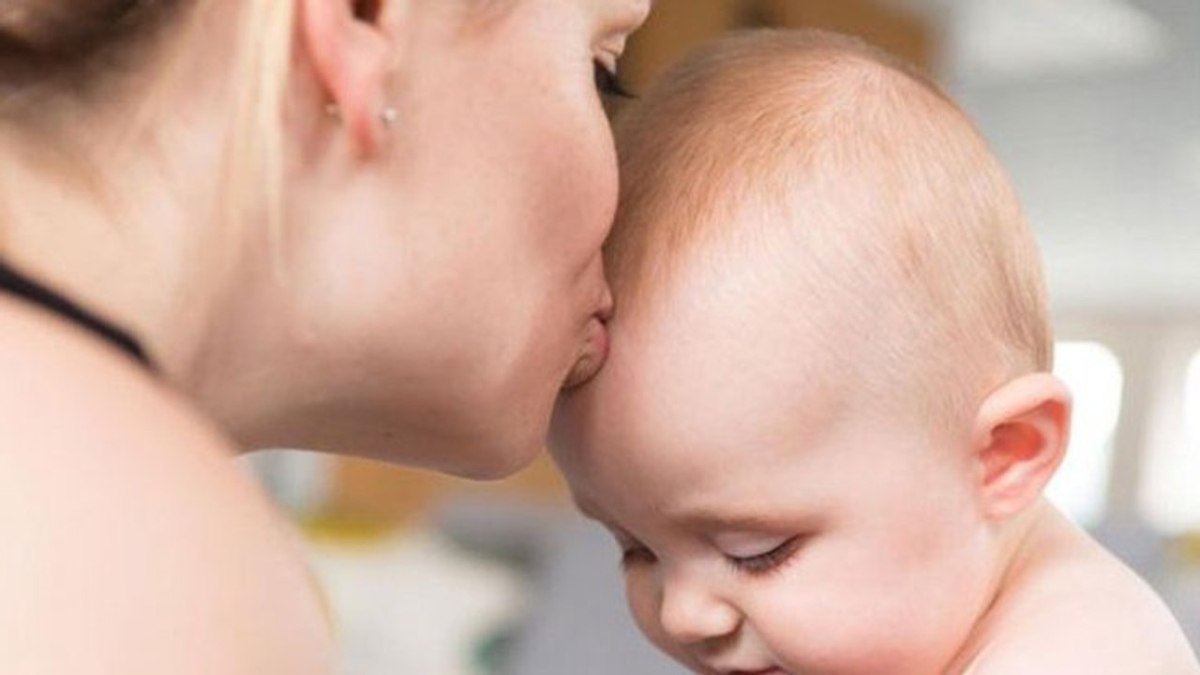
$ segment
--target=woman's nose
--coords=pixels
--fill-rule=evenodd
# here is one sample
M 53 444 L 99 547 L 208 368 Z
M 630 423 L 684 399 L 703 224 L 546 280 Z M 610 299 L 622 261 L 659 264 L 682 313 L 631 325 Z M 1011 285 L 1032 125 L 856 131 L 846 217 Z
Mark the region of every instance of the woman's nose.
M 697 644 L 728 636 L 736 632 L 742 622 L 741 614 L 734 605 L 719 597 L 701 584 L 678 581 L 664 584 L 659 612 L 659 620 L 663 630 L 675 640 L 682 644 Z

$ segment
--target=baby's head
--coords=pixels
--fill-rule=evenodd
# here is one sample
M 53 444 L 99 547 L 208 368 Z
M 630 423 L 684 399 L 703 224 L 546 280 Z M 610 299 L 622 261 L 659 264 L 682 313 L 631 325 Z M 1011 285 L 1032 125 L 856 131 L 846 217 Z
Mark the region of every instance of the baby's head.
M 1050 374 L 1051 345 L 1038 257 L 1012 189 L 978 134 L 951 101 L 922 76 L 856 40 L 818 32 L 757 32 L 720 41 L 668 74 L 618 125 L 623 175 L 622 207 L 606 253 L 617 306 L 609 364 L 594 381 L 560 401 L 552 448 L 583 510 L 610 527 L 623 547 L 629 600 L 639 625 L 659 646 L 699 672 L 923 675 L 943 671 L 1005 583 L 1009 558 L 1063 452 L 1070 406 L 1066 391 Z

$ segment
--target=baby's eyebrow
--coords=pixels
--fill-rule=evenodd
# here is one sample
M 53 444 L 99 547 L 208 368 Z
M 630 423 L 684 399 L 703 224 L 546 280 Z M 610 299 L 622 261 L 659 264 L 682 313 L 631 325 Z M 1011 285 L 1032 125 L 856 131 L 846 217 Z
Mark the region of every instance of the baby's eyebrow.
M 703 531 L 725 530 L 739 531 L 761 531 L 779 529 L 779 520 L 777 515 L 765 512 L 749 511 L 736 511 L 711 507 L 697 507 L 682 510 L 671 515 L 671 521 L 685 524 L 688 528 Z

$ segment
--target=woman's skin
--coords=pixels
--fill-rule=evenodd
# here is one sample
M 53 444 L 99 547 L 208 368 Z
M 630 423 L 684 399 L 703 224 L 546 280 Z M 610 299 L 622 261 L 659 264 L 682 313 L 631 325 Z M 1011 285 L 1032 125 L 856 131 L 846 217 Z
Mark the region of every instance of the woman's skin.
M 160 366 L 159 379 L 149 377 L 118 351 L 28 304 L 0 294 L 0 524 L 6 539 L 0 556 L 0 671 L 7 673 L 326 673 L 334 660 L 323 617 L 303 565 L 265 500 L 228 461 L 230 454 L 259 447 L 291 446 L 373 456 L 472 477 L 499 477 L 522 467 L 541 449 L 555 395 L 564 384 L 589 377 L 603 362 L 610 300 L 598 253 L 615 208 L 617 178 L 611 138 L 595 83 L 596 61 L 609 70 L 650 7 L 648 0 L 390 0 L 377 9 L 347 0 L 299 0 L 285 108 L 285 175 L 280 228 L 237 228 L 220 223 L 221 147 L 236 71 L 226 44 L 236 44 L 243 0 L 211 0 L 192 29 L 177 28 L 145 64 L 112 80 L 111 94 L 45 111 L 37 129 L 0 121 L 0 237 L 4 259 L 137 335 Z M 152 81 L 151 102 L 133 96 Z M 395 125 L 380 119 L 388 107 L 397 112 Z

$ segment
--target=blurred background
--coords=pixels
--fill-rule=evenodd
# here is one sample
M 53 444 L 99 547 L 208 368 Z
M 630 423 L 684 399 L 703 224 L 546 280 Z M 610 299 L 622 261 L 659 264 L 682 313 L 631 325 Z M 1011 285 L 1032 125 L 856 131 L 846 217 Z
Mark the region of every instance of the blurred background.
M 924 67 L 946 86 L 976 120 L 1016 182 L 1044 251 L 1059 342 L 1057 369 L 1077 396 L 1076 430 L 1066 464 L 1052 486 L 1052 499 L 1157 587 L 1200 646 L 1200 0 L 657 0 L 653 18 L 628 48 L 621 75 L 635 92 L 689 49 L 731 29 L 759 26 L 821 27 L 857 34 Z M 278 451 L 256 455 L 246 463 L 298 523 L 334 612 L 349 675 L 610 674 L 653 675 L 683 672 L 644 645 L 624 613 L 616 551 L 606 534 L 573 516 L 563 487 L 546 460 L 504 483 L 481 485 L 364 462 Z

